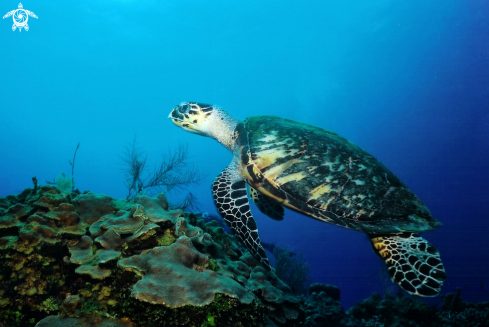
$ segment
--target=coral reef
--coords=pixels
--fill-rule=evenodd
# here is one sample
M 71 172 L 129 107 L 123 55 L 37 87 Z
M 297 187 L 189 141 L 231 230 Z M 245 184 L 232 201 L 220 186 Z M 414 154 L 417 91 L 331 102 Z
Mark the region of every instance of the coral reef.
M 402 297 L 404 296 L 395 297 L 388 295 L 383 298 L 375 292 L 371 297 L 351 308 L 346 312 L 354 318 L 359 326 L 375 323 L 380 326 L 436 326 L 437 319 L 436 308 L 429 306 L 422 301 L 413 297 Z
M 139 195 L 126 202 L 98 194 L 61 191 L 53 185 L 25 189 L 21 194 L 0 199 L 0 326 L 55 326 L 62 325 L 93 326 L 265 326 L 269 325 L 286 326 L 301 325 L 305 318 L 299 299 L 273 272 L 264 271 L 233 236 L 226 233 L 215 221 L 206 223 L 200 217 L 177 210 L 170 210 L 165 197 L 161 194 L 154 198 Z
M 14 196 L 0 197 L 0 327 L 9 326 L 241 326 L 417 326 L 489 327 L 489 303 L 470 304 L 463 300 L 460 291 L 442 296 L 443 305 L 440 310 L 412 297 L 373 295 L 345 312 L 340 303 L 340 290 L 333 285 L 313 284 L 309 286 L 308 297 L 296 295 L 293 289 L 274 273 L 261 267 L 246 249 L 215 220 L 206 221 L 197 215 L 171 210 L 163 194 L 153 198 L 140 194 L 127 201 L 93 193 L 63 192 L 54 186 L 36 185 Z
M 307 313 L 307 317 L 304 326 L 308 327 L 317 326 L 334 326 L 340 323 L 346 316 L 340 304 L 340 292 L 338 288 L 332 285 L 320 284 L 315 283 L 309 286 L 309 295 L 304 304 L 304 308 Z
M 122 156 L 122 160 L 125 167 L 124 172 L 128 193 L 126 200 L 145 193 L 154 194 L 154 192 L 163 192 L 167 194 L 173 190 L 186 188 L 199 183 L 203 179 L 204 175 L 198 171 L 196 166 L 188 162 L 188 149 L 186 145 L 180 145 L 173 151 L 169 151 L 163 158 L 159 165 L 154 168 L 152 172 L 146 174 L 147 157 L 142 149 L 137 146 L 135 138 L 131 145 L 127 145 Z M 197 209 L 198 205 L 197 200 L 192 193 L 190 193 L 178 204 L 174 205 L 173 209 Z
M 351 326 L 395 326 L 434 327 L 444 326 L 455 327 L 485 327 L 489 326 L 489 302 L 485 302 L 474 304 L 463 301 L 460 296 L 461 292 L 458 289 L 456 293 L 441 296 L 442 304 L 440 311 L 434 306 L 430 306 L 418 298 L 403 296 L 403 293 L 398 293 L 397 298 L 389 295 L 382 298 L 379 294 L 375 293 L 369 298 L 351 308 L 347 311 L 348 317 L 348 324 Z
M 309 274 L 309 266 L 301 253 L 297 255 L 289 248 L 285 246 L 277 245 L 273 247 L 273 254 L 275 258 L 275 271 L 277 276 L 285 282 L 298 294 L 307 294 L 307 290 L 312 280 Z

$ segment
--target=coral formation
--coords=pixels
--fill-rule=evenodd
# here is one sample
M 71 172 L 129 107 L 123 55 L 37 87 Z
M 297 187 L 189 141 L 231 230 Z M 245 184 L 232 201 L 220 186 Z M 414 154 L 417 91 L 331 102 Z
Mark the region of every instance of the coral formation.
M 277 276 L 289 285 L 296 294 L 307 294 L 307 290 L 311 282 L 311 278 L 309 275 L 309 266 L 300 252 L 297 256 L 289 247 L 278 245 L 273 247 L 273 254 L 275 258 L 275 268 Z
M 72 318 L 57 316 L 52 315 L 47 317 L 39 322 L 36 326 L 37 327 L 90 327 L 94 326 L 101 327 L 131 327 L 135 326 L 130 320 L 126 319 L 122 319 L 104 318 L 97 315 L 87 315 L 81 318 Z
M 307 317 L 304 326 L 308 327 L 317 326 L 333 326 L 346 318 L 346 316 L 340 304 L 340 293 L 337 287 L 330 285 L 316 283 L 311 285 L 309 288 L 309 295 L 304 304 L 304 309 L 307 313 Z
M 97 250 L 94 254 L 93 243 L 91 238 L 87 236 L 83 236 L 80 240 L 68 244 L 69 251 L 71 254 L 70 262 L 81 265 L 80 267 L 76 268 L 75 273 L 82 274 L 87 274 L 96 279 L 103 279 L 107 277 L 111 274 L 111 271 L 106 269 L 102 269 L 97 265 L 108 262 L 112 260 L 117 260 L 121 255 L 121 253 L 117 251 L 103 249 Z
M 400 296 L 396 298 L 387 294 L 383 299 L 378 293 L 374 293 L 371 297 L 358 304 L 346 312 L 359 322 L 372 322 L 374 321 L 386 326 L 407 326 L 414 323 L 414 326 L 434 326 L 437 318 L 435 308 L 428 305 L 422 301 L 411 297 L 406 297 Z
M 321 284 L 310 284 L 308 297 L 297 296 L 292 289 L 272 271 L 265 270 L 216 220 L 205 221 L 199 216 L 170 209 L 165 197 L 161 194 L 154 198 L 139 194 L 128 201 L 117 200 L 100 194 L 75 192 L 64 193 L 54 186 L 36 185 L 14 196 L 0 197 L 0 326 L 177 326 L 417 326 L 421 327 L 450 326 L 489 327 L 489 303 L 470 304 L 462 300 L 460 291 L 442 296 L 443 305 L 439 310 L 411 297 L 373 295 L 345 312 L 340 304 L 340 291 L 336 286 Z
M 449 326 L 452 327 L 480 327 L 489 326 L 489 302 L 484 302 L 477 304 L 473 304 L 463 301 L 460 296 L 460 289 L 455 293 L 441 296 L 442 304 L 440 312 L 435 306 L 429 306 L 424 302 L 417 298 L 404 296 L 400 293 L 395 297 L 388 295 L 382 298 L 379 294 L 375 293 L 369 298 L 351 308 L 347 311 L 349 325 L 354 326 L 406 326 L 429 327 Z
M 131 296 L 150 303 L 163 304 L 171 308 L 180 307 L 186 305 L 201 306 L 209 304 L 213 301 L 217 292 L 237 299 L 242 303 L 250 304 L 255 297 L 236 281 L 228 277 L 216 273 L 208 268 L 209 257 L 197 251 L 188 237 L 182 236 L 169 246 L 157 247 L 141 255 L 136 255 L 119 261 L 118 265 L 124 269 L 136 272 L 145 276 L 134 285 Z
M 64 173 L 62 173 L 55 179 L 55 183 L 56 183 L 58 189 L 63 193 L 68 193 L 72 190 L 73 186 L 72 178 L 68 177 L 66 177 Z
M 84 325 L 130 326 L 149 325 L 172 326 L 178 325 L 193 326 L 233 325 L 242 326 L 264 326 L 273 320 L 277 325 L 292 326 L 304 320 L 304 315 L 300 307 L 300 298 L 294 296 L 289 287 L 271 272 L 264 271 L 232 235 L 227 234 L 215 221 L 206 224 L 200 217 L 177 210 L 170 210 L 165 197 L 161 194 L 154 198 L 138 195 L 127 202 L 92 193 L 64 193 L 53 186 L 39 186 L 34 189 L 27 189 L 18 195 L 0 199 L 0 326 L 31 326 Z

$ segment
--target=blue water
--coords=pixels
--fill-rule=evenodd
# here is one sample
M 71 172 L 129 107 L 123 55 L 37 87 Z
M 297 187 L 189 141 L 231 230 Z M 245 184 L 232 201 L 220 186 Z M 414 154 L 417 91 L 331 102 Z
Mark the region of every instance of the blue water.
M 489 301 L 489 4 L 483 0 L 341 1 L 185 0 L 141 1 L 23 1 L 24 8 L 35 13 L 39 19 L 29 18 L 30 31 L 11 31 L 12 17 L 0 21 L 0 196 L 16 193 L 31 185 L 31 177 L 36 176 L 42 184 L 64 172 L 71 176 L 70 160 L 79 141 L 81 145 L 76 158 L 75 183 L 77 188 L 121 198 L 126 196 L 120 155 L 134 137 L 147 154 L 150 166 L 158 163 L 164 152 L 180 143 L 188 143 L 191 159 L 208 175 L 201 185 L 191 190 L 198 195 L 203 211 L 215 213 L 210 190 L 212 179 L 231 161 L 231 154 L 215 141 L 187 133 L 173 125 L 166 117 L 174 105 L 188 100 L 221 105 L 238 118 L 261 114 L 277 115 L 313 124 L 337 132 L 376 156 L 422 199 L 444 226 L 424 236 L 439 249 L 448 274 L 442 294 L 462 288 L 462 297 L 471 301 Z M 274 221 L 254 210 L 262 241 L 290 245 L 308 259 L 314 281 L 338 285 L 342 292 L 342 304 L 346 308 L 382 289 L 381 272 L 383 265 L 370 248 L 367 238 L 363 234 L 326 224 L 288 211 L 283 222 Z M 17 8 L 17 1 L 0 2 L 0 15 Z

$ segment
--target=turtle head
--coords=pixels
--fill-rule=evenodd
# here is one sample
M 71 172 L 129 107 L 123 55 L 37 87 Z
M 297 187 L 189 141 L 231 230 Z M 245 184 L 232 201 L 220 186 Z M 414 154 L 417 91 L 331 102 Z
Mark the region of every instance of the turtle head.
M 168 116 L 172 121 L 176 125 L 180 127 L 189 132 L 205 136 L 209 136 L 210 128 L 209 123 L 212 119 L 215 110 L 214 106 L 206 104 L 191 102 L 184 102 L 175 107 Z
M 168 117 L 176 125 L 189 132 L 214 138 L 231 150 L 234 146 L 234 140 L 232 137 L 235 128 L 238 122 L 223 109 L 212 105 L 193 102 L 183 102 L 175 107 L 170 113 Z

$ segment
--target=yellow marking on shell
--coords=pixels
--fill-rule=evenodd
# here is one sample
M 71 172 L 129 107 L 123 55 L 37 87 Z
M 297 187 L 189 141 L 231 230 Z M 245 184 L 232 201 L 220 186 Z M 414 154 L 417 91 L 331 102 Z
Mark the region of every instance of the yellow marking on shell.
M 266 142 L 257 146 L 258 151 L 266 151 L 265 149 L 277 151 L 280 150 L 284 151 L 285 150 L 285 146 L 284 148 L 283 145 L 287 145 L 290 142 L 288 141 L 293 141 L 292 139 L 288 138 L 283 140 L 274 142 Z M 268 134 L 266 137 L 259 140 L 260 141 L 264 140 L 265 138 L 269 136 Z
M 268 144 L 267 147 L 273 147 L 268 149 L 255 152 L 256 158 L 254 160 L 255 164 L 262 169 L 267 168 L 267 167 L 276 163 L 278 159 L 280 159 L 291 156 L 295 156 L 302 151 L 298 149 L 287 149 L 283 147 L 277 146 L 278 142 L 272 144 Z M 289 164 L 286 163 L 279 166 L 284 170 L 290 166 L 293 162 Z M 275 167 L 271 170 L 276 170 L 277 168 Z
M 366 213 L 367 212 L 363 209 L 361 209 L 357 214 L 355 217 L 355 219 L 357 219 L 362 215 Z
M 279 185 L 282 185 L 292 181 L 299 181 L 308 176 L 303 172 L 299 172 L 297 173 L 292 174 L 282 177 L 278 178 L 274 181 Z
M 275 142 L 276 145 L 280 145 L 289 144 L 287 143 L 294 141 L 290 138 L 285 138 L 277 142 Z
M 327 210 L 327 209 L 331 202 L 333 202 L 336 198 L 335 196 L 331 196 L 328 200 L 327 203 L 324 204 L 320 206 L 321 209 L 326 210 Z
M 256 176 L 258 177 L 256 178 L 261 178 L 262 174 L 260 170 L 255 166 L 257 165 L 253 165 L 253 171 L 255 175 Z
M 302 213 L 307 216 L 310 216 L 310 212 L 308 212 L 300 208 L 291 205 L 286 199 L 280 198 L 269 192 L 264 188 L 261 186 L 259 186 L 255 188 L 258 191 L 262 194 L 276 201 L 286 207 L 297 211 L 298 212 Z M 331 218 L 323 216 L 311 216 L 311 217 L 319 220 L 325 222 L 333 223 L 334 225 L 334 222 Z
M 269 134 L 264 137 L 258 140 L 258 141 L 263 142 L 268 142 L 266 143 L 270 142 L 275 141 L 277 137 L 276 136 L 275 134 Z
M 282 149 L 273 148 L 271 149 L 256 152 L 256 154 L 257 158 L 254 160 L 257 166 L 258 165 L 262 169 L 267 167 L 275 163 L 278 159 L 286 157 L 288 154 Z
M 293 164 L 302 162 L 302 160 L 298 159 L 292 159 L 288 161 L 274 167 L 270 169 L 263 173 L 264 176 L 269 180 L 271 180 L 276 181 L 277 177 Z
M 315 200 L 322 196 L 322 195 L 330 193 L 333 190 L 330 184 L 320 184 L 320 185 L 311 190 L 309 193 L 311 195 L 308 199 L 308 201 L 313 200 Z

